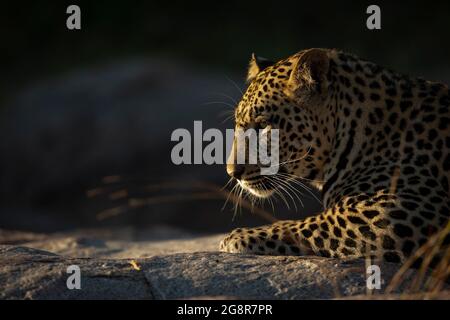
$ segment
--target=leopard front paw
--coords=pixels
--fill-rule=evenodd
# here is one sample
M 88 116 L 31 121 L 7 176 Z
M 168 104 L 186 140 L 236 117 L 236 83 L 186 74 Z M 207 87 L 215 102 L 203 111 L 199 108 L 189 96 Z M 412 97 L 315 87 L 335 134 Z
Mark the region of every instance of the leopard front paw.
M 299 246 L 296 241 L 296 237 L 289 232 L 280 228 L 279 224 L 276 224 L 257 228 L 239 228 L 234 230 L 223 239 L 220 244 L 220 251 L 230 253 L 241 253 L 265 255 L 300 255 L 301 251 Z
M 243 233 L 243 229 L 235 229 L 224 238 L 220 243 L 220 251 L 230 253 L 254 253 L 254 246 L 255 242 L 254 239 L 246 237 Z

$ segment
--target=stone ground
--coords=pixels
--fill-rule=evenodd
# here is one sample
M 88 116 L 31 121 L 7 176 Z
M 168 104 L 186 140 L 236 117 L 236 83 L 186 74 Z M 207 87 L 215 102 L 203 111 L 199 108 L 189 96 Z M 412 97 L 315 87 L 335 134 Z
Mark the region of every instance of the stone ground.
M 158 228 L 166 238 L 157 241 L 158 233 L 152 230 L 153 237 L 144 237 L 131 229 L 111 230 L 93 230 L 47 235 L 5 231 L 0 231 L 0 299 L 201 299 L 206 298 L 235 299 L 295 299 L 378 298 L 366 295 L 365 261 L 346 261 L 317 257 L 260 256 L 225 254 L 217 251 L 218 242 L 224 235 L 197 237 L 176 230 Z M 78 265 L 81 270 L 81 290 L 67 290 L 67 267 L 71 265 Z M 397 269 L 396 265 L 386 264 L 381 267 L 384 288 Z M 415 275 L 409 272 L 409 279 Z M 170 236 L 175 240 L 166 239 Z

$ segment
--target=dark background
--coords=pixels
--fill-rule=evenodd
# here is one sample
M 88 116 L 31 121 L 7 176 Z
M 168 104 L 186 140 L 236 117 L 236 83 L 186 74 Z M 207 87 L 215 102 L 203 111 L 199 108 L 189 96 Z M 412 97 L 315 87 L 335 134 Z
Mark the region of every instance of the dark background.
M 203 120 L 206 127 L 233 128 L 232 120 L 224 121 L 224 110 L 230 111 L 244 88 L 246 66 L 252 52 L 276 60 L 308 47 L 339 48 L 399 71 L 437 81 L 450 83 L 450 5 L 446 1 L 364 2 L 346 1 L 200 2 L 194 3 L 171 1 L 36 1 L 24 3 L 10 1 L 2 4 L 0 15 L 1 66 L 0 89 L 0 228 L 46 232 L 89 227 L 118 226 L 148 227 L 158 225 L 166 225 L 203 233 L 225 231 L 240 225 L 256 225 L 266 221 L 245 209 L 233 219 L 233 209 L 231 204 L 222 211 L 225 195 L 216 189 L 228 182 L 224 166 L 175 166 L 170 162 L 171 132 L 180 127 L 192 130 L 193 120 Z M 275 214 L 277 218 L 299 218 L 320 210 L 320 204 L 305 196 L 305 208 L 294 209 L 279 204 Z M 66 27 L 66 9 L 69 4 L 80 4 L 82 15 L 82 31 L 69 31 Z M 366 9 L 369 4 L 379 4 L 382 11 L 382 30 L 366 30 Z M 146 204 L 139 203 L 135 209 L 130 199 L 152 199 Z M 119 207 L 111 216 L 97 215 L 104 210 Z M 103 179 L 112 175 L 121 175 L 120 179 Z

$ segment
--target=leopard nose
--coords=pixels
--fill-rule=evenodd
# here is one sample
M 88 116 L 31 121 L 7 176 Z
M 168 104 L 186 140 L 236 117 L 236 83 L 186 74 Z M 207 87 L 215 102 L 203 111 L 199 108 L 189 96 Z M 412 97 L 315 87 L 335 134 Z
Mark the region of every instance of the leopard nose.
M 230 176 L 234 178 L 239 180 L 242 176 L 245 170 L 245 166 L 244 165 L 234 164 L 236 165 L 231 165 L 227 166 L 227 171 Z

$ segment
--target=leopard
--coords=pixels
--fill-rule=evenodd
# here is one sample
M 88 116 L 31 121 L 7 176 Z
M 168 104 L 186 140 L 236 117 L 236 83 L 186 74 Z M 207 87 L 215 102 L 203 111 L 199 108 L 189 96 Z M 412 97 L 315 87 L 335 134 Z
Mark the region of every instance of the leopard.
M 301 180 L 319 191 L 324 210 L 300 220 L 283 220 L 259 227 L 233 229 L 220 243 L 220 252 L 265 255 L 312 255 L 339 259 L 373 257 L 395 263 L 404 262 L 431 238 L 448 229 L 450 210 L 450 91 L 446 84 L 405 75 L 337 49 L 312 48 L 303 50 L 277 62 L 252 55 L 247 74 L 247 87 L 234 110 L 235 129 L 279 130 L 279 168 L 275 176 L 261 175 L 260 164 L 238 164 L 231 159 L 226 165 L 226 172 L 247 194 L 256 198 L 265 199 L 272 197 L 278 189 L 275 178 L 288 185 Z M 237 150 L 234 141 L 231 154 Z M 445 245 L 450 241 L 447 233 Z

